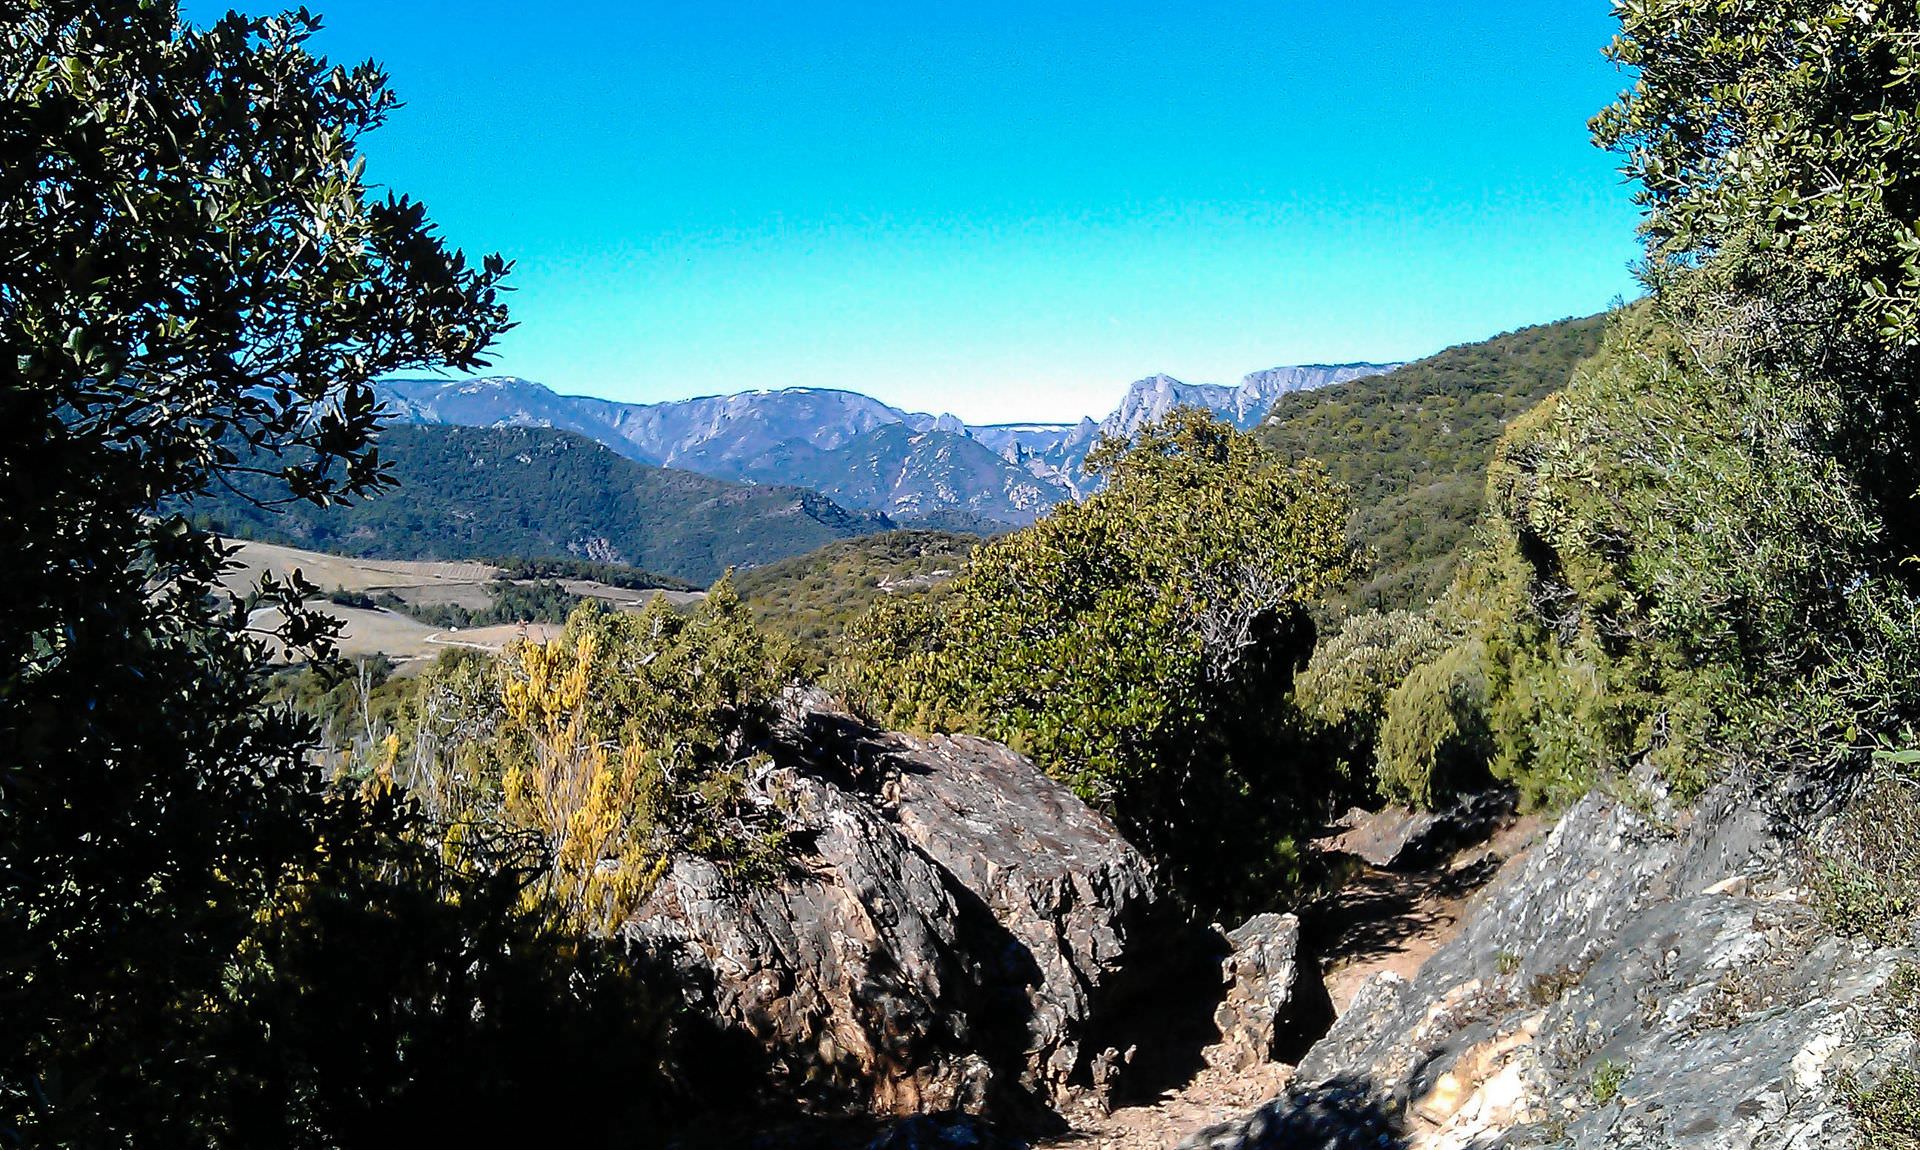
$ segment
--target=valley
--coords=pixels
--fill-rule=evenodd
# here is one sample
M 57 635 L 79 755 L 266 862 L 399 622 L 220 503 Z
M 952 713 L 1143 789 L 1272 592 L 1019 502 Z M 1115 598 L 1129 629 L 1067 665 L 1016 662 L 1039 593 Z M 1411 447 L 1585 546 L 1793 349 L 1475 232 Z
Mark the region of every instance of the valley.
M 1127 436 L 1180 405 L 1208 409 L 1243 430 L 1260 423 L 1279 398 L 1390 372 L 1398 363 L 1279 367 L 1251 373 L 1237 385 L 1188 384 L 1163 374 L 1135 381 L 1107 417 L 1063 424 L 968 425 L 956 417 L 904 411 L 857 392 L 792 387 L 641 405 L 562 395 L 539 383 L 507 376 L 467 380 L 395 379 L 382 382 L 381 395 L 399 422 L 485 427 L 551 427 L 582 434 L 639 463 L 685 469 L 723 479 L 811 488 L 850 508 L 886 515 L 898 524 L 990 533 L 1030 524 L 1048 509 L 1089 490 L 1083 460 L 1101 436 Z
M 395 662 L 397 675 L 413 673 L 443 650 L 455 648 L 497 653 L 510 642 L 522 639 L 546 641 L 560 629 L 554 620 L 502 623 L 476 627 L 437 627 L 413 617 L 406 609 L 445 606 L 482 610 L 492 602 L 494 589 L 510 576 L 507 569 L 479 562 L 405 561 L 350 558 L 257 541 L 238 541 L 231 560 L 237 565 L 222 575 L 222 586 L 243 598 L 265 574 L 284 580 L 297 573 L 320 589 L 323 597 L 344 591 L 357 599 L 392 600 L 386 607 L 331 601 L 320 606 L 344 624 L 338 645 L 341 656 L 351 659 L 384 656 Z M 636 590 L 585 579 L 556 580 L 568 594 L 600 602 L 614 611 L 638 611 L 657 595 L 678 606 L 699 602 L 703 592 L 663 588 Z M 273 628 L 282 618 L 273 608 L 256 611 L 250 621 L 256 627 Z
M 892 526 L 883 515 L 848 510 L 818 492 L 791 486 L 752 485 L 637 463 L 577 434 L 548 428 L 397 425 L 381 431 L 380 448 L 398 488 L 325 508 L 302 502 L 267 506 L 256 478 L 182 502 L 179 510 L 231 535 L 355 557 L 447 561 L 487 558 L 565 559 L 618 565 L 704 586 L 732 567 L 754 566 Z
M 379 1150 L 396 1142 L 669 1150 L 1920 1150 L 1920 20 L 1920 5 L 1621 0 L 1606 15 L 1406 4 L 1389 20 L 1327 6 L 1001 11 L 992 6 L 659 6 L 440 13 L 348 0 L 336 25 L 307 10 L 219 17 L 173 0 L 25 0 L 0 14 L 0 438 L 0 1147 Z M 1090 412 L 1074 422 L 968 423 L 969 413 Z M 1131 373 L 1154 363 L 1203 364 L 1219 384 Z
M 1343 593 L 1343 606 L 1420 606 L 1444 590 L 1481 508 L 1484 471 L 1496 441 L 1512 419 L 1562 386 L 1598 344 L 1602 316 L 1546 324 L 1451 348 L 1414 364 L 1274 369 L 1235 387 L 1197 387 L 1159 376 L 1132 385 L 1120 407 L 1101 424 L 977 427 L 907 415 L 854 393 L 761 392 L 609 415 L 618 405 L 562 397 L 521 380 L 407 384 L 395 390 L 416 422 L 382 432 L 402 486 L 351 508 L 261 510 L 230 494 L 203 497 L 192 510 L 244 538 L 305 544 L 308 562 L 343 566 L 343 581 L 315 581 L 354 590 L 386 569 L 432 572 L 461 590 L 412 589 L 411 601 L 481 607 L 490 568 L 468 557 L 638 561 L 678 600 L 733 567 L 741 593 L 762 623 L 798 639 L 817 662 L 839 640 L 847 624 L 881 596 L 917 592 L 953 576 L 979 541 L 1065 497 L 1018 481 L 1070 462 L 1073 471 L 1102 435 L 1127 435 L 1182 405 L 1209 410 L 1251 432 L 1282 457 L 1320 459 L 1353 493 L 1349 533 L 1363 564 Z M 335 604 L 349 624 L 345 652 L 381 651 L 409 660 L 450 641 L 412 618 Z M 621 427 L 677 464 L 698 463 L 746 477 L 746 484 L 655 465 L 581 434 Z M 461 641 L 495 646 L 518 631 L 496 624 Z M 915 476 L 936 481 L 926 497 L 905 494 Z M 618 603 L 618 596 L 568 582 L 568 590 Z M 891 504 L 896 515 L 846 511 L 845 507 Z M 1008 490 L 1036 499 L 1015 515 Z M 1013 472 L 1012 458 L 1026 459 L 1036 472 Z

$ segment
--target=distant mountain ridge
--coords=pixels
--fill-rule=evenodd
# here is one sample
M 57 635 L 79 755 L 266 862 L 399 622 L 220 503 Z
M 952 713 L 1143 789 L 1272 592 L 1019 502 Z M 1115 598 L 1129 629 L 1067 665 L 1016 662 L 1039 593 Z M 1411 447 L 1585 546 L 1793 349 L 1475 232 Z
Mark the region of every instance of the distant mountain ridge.
M 1365 364 L 1282 366 L 1247 375 L 1239 385 L 1189 384 L 1161 373 L 1131 384 L 1119 408 L 1097 426 L 1100 434 L 1133 434 L 1143 425 L 1180 406 L 1206 407 L 1243 430 L 1257 426 L 1282 396 L 1387 373 L 1403 364 Z
M 264 480 L 248 480 L 234 490 L 211 490 L 186 501 L 182 510 L 205 518 L 227 534 L 354 557 L 403 559 L 566 558 L 635 566 L 706 585 L 730 567 L 749 568 L 807 552 L 834 541 L 890 530 L 894 523 L 871 511 L 850 511 L 817 491 L 786 485 L 750 485 L 630 460 L 575 432 L 556 428 L 398 424 L 380 431 L 379 451 L 392 465 L 399 489 L 348 504 L 320 507 L 304 502 L 265 507 L 261 497 L 271 493 Z
M 1084 457 L 1102 434 L 1129 435 L 1145 422 L 1183 404 L 1206 407 L 1244 429 L 1256 425 L 1280 396 L 1390 371 L 1399 364 L 1362 364 L 1285 366 L 1247 375 L 1239 385 L 1188 384 L 1161 373 L 1133 383 L 1105 421 L 970 425 L 951 415 L 908 412 L 858 392 L 815 388 L 761 390 L 644 405 L 559 394 L 542 384 L 512 376 L 469 380 L 397 379 L 381 383 L 382 396 L 399 422 L 486 427 L 552 427 L 584 435 L 637 462 L 684 469 L 723 479 L 811 488 L 850 508 L 878 512 L 898 521 L 990 530 L 1031 523 L 1049 508 L 1084 492 Z

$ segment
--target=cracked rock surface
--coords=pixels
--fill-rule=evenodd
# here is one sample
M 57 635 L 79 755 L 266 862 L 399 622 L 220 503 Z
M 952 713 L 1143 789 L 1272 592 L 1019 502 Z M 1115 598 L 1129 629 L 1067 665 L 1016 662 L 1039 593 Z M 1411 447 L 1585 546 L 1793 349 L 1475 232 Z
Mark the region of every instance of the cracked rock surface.
M 1102 1025 L 1146 940 L 1155 901 L 1145 860 L 1106 821 L 1023 757 L 998 744 L 965 737 L 924 739 L 871 731 L 809 694 L 794 699 L 767 787 L 788 810 L 803 845 L 788 876 L 774 884 L 741 887 L 704 859 L 679 857 L 621 933 L 687 1004 L 686 1017 L 707 1030 L 687 1064 L 750 1076 L 739 1081 L 818 1112 L 902 1115 L 953 1110 L 1025 1118 L 1045 1113 L 1073 1093 L 1099 1092 L 1098 1070 L 1122 1057 L 1101 1044 Z
M 1412 1150 L 1501 1150 L 1536 1146 L 1591 1150 L 1795 1150 L 1858 1145 L 1857 1132 L 1842 1098 L 1843 1082 L 1873 1082 L 1914 1059 L 1912 1031 L 1884 1024 L 1883 989 L 1902 967 L 1920 958 L 1911 948 L 1874 948 L 1824 931 L 1795 887 L 1789 841 L 1758 803 L 1727 787 L 1685 811 L 1593 794 L 1573 806 L 1525 861 L 1479 896 L 1458 935 L 1437 950 L 1411 979 L 1383 973 L 1362 986 L 1349 1008 L 1299 1065 L 1292 1093 L 1265 1107 L 1269 1122 L 1312 1103 L 1331 1128 L 1342 1111 L 1312 1101 L 1335 1089 L 1359 1118 L 1356 1129 Z M 1346 1145 L 1332 1141 L 1264 1142 L 1243 1124 L 1190 1140 L 1188 1149 L 1231 1150 L 1269 1145 Z

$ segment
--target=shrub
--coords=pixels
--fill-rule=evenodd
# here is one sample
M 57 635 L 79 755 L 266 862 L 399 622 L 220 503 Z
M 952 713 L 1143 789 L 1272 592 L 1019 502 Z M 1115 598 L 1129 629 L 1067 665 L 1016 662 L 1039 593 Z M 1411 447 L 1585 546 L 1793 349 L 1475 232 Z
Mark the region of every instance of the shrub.
M 1862 1150 L 1909 1150 L 1920 1143 L 1920 1075 L 1908 1067 L 1894 1067 L 1871 1087 L 1863 1085 L 1855 1075 L 1842 1076 L 1838 1090 L 1840 1100 L 1854 1120 Z
M 1380 794 L 1392 801 L 1428 808 L 1485 780 L 1492 746 L 1487 717 L 1487 683 L 1482 664 L 1485 652 L 1476 641 L 1456 645 L 1436 659 L 1415 669 L 1389 696 L 1380 729 L 1375 775 Z
M 1597 1068 L 1590 1084 L 1590 1094 L 1595 1105 L 1605 1106 L 1617 1099 L 1631 1069 L 1629 1064 L 1615 1060 L 1605 1060 Z
M 1326 727 L 1332 751 L 1351 780 L 1370 777 L 1380 727 L 1390 694 L 1419 666 L 1445 650 L 1449 637 L 1429 616 L 1404 609 L 1389 612 L 1367 611 L 1349 618 L 1338 633 L 1318 644 L 1295 684 L 1295 699 L 1306 714 Z
M 797 663 L 790 647 L 755 628 L 729 582 L 721 580 L 695 610 L 684 615 L 657 598 L 638 614 L 610 614 L 592 601 L 577 607 L 561 635 L 548 643 L 518 642 L 493 661 L 446 661 L 424 678 L 416 702 L 413 742 L 401 777 L 461 839 L 474 835 L 502 840 L 530 833 L 543 848 L 543 898 L 568 920 L 603 930 L 616 924 L 649 892 L 678 852 L 707 856 L 741 879 L 767 878 L 781 865 L 787 836 L 777 797 L 762 790 L 757 779 L 778 693 L 792 680 Z
M 1461 570 L 1443 610 L 1485 645 L 1495 772 L 1518 782 L 1534 802 L 1566 800 L 1602 774 L 1650 759 L 1683 799 L 1699 792 L 1733 766 L 1790 763 L 1818 771 L 1858 768 L 1874 732 L 1891 731 L 1912 716 L 1920 670 L 1920 601 L 1881 549 L 1885 525 L 1839 461 L 1824 453 L 1817 429 L 1837 417 L 1827 395 L 1747 369 L 1701 367 L 1671 324 L 1644 307 L 1622 314 L 1603 351 L 1562 395 L 1513 425 L 1492 467 L 1482 547 Z
M 1814 904 L 1827 928 L 1843 934 L 1863 936 L 1883 946 L 1905 942 L 1920 908 L 1920 782 L 1909 776 L 1912 761 L 1903 761 L 1912 751 L 1884 756 L 1822 839 L 1815 842 L 1809 862 L 1808 881 Z
M 855 704 L 885 722 L 978 733 L 1010 743 L 1106 812 L 1157 862 L 1175 890 L 1193 905 L 1219 911 L 1244 893 L 1277 898 L 1295 871 L 1297 836 L 1324 813 L 1339 780 L 1304 751 L 1303 724 L 1289 700 L 1290 681 L 1313 637 L 1305 608 L 1347 574 L 1341 493 L 1317 465 L 1285 466 L 1236 430 L 1200 412 L 1182 410 L 1142 429 L 1135 446 L 1108 440 L 1087 462 L 1108 483 L 1083 503 L 1061 506 L 1033 527 L 981 544 L 962 574 L 930 601 L 882 602 L 852 629 L 835 674 Z

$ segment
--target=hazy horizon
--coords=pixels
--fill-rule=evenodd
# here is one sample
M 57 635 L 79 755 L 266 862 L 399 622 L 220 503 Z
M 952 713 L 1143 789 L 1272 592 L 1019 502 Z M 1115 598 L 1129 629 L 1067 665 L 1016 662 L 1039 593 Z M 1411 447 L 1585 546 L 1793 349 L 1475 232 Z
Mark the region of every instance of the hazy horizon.
M 793 386 L 853 389 L 911 411 L 952 412 L 971 422 L 1064 421 L 1106 413 L 1127 382 L 1161 371 L 1188 382 L 1228 383 L 1275 364 L 1405 361 L 1514 328 L 1597 311 L 1638 290 L 1628 270 L 1638 214 L 1610 158 L 1589 145 L 1584 121 L 1628 81 L 1600 56 L 1613 26 L 1604 0 L 1511 4 L 1310 6 L 990 4 L 926 11 L 852 4 L 578 5 L 569 19 L 503 2 L 391 4 L 335 0 L 318 46 L 336 60 L 380 59 L 406 105 L 365 142 L 371 178 L 424 200 L 450 240 L 474 256 L 496 249 L 515 261 L 515 319 L 486 374 L 534 379 L 560 391 L 640 403 Z
M 909 413 L 936 416 L 957 413 L 896 402 L 884 394 L 843 386 L 798 384 L 701 392 L 655 399 L 625 399 L 570 387 L 556 381 L 491 369 L 467 375 L 440 372 L 397 373 L 382 378 L 394 382 L 430 379 L 452 384 L 514 379 L 543 386 L 563 397 L 597 399 L 642 404 L 686 402 L 744 394 L 769 394 L 785 391 L 838 391 L 867 396 Z M 1384 367 L 1426 358 L 1419 355 L 1408 360 L 1356 360 L 1337 362 L 1277 363 L 1253 369 L 1227 380 L 1191 378 L 1169 371 L 1150 371 L 1116 383 L 1110 401 L 1102 408 L 1062 419 L 1012 417 L 986 420 L 965 420 L 970 426 L 1067 425 L 1088 418 L 1098 421 L 1111 413 L 1133 384 L 1163 375 L 1188 385 L 1238 386 L 1248 376 L 1262 372 L 1295 368 Z

